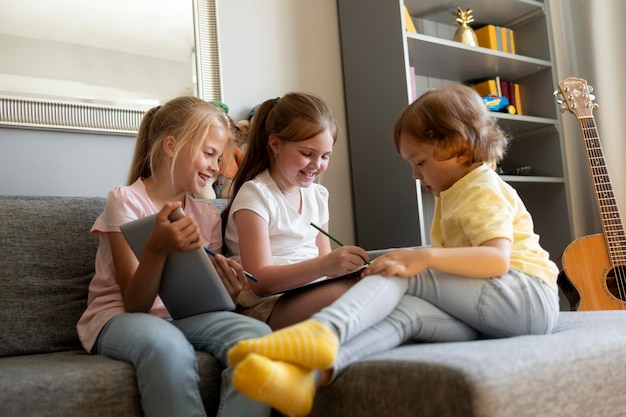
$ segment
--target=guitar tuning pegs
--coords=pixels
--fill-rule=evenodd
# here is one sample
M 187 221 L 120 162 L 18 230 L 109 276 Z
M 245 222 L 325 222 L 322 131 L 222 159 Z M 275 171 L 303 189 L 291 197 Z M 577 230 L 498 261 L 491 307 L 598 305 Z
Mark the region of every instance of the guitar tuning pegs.
M 559 107 L 561 108 L 560 109 L 561 113 L 564 113 L 568 111 L 567 106 L 563 105 Z
M 594 90 L 593 86 L 589 85 L 587 87 L 587 91 L 590 93 L 592 93 Z
M 555 89 L 553 93 L 553 96 L 557 97 L 559 94 L 559 90 L 557 89 Z
M 561 98 L 557 98 L 556 100 L 557 104 L 561 105 L 564 104 L 564 100 Z
M 595 95 L 591 94 L 589 96 L 590 100 L 594 101 L 596 99 Z
M 599 108 L 599 104 L 598 103 L 594 103 L 592 107 L 594 110 Z

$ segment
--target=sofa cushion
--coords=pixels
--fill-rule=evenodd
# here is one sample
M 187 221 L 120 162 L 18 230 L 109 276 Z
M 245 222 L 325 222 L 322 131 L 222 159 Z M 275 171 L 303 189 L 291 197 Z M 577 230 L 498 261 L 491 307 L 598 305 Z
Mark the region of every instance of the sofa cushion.
M 330 387 L 319 389 L 311 416 L 320 417 L 392 416 L 397 417 L 431 416 L 444 417 L 494 417 L 507 416 L 524 417 L 547 416 L 624 416 L 623 393 L 626 382 L 624 367 L 626 360 L 626 310 L 614 311 L 561 312 L 557 326 L 552 334 L 520 336 L 510 338 L 451 343 L 409 344 L 370 357 L 347 368 Z
M 90 229 L 96 217 L 103 211 L 105 198 L 75 197 L 47 197 L 1 196 L 0 201 L 0 245 L 2 249 L 0 256 L 0 324 L 0 357 L 6 356 L 50 352 L 81 348 L 76 332 L 76 323 L 86 307 L 88 285 L 94 274 L 94 262 L 98 240 L 90 234 Z
M 54 353 L 0 358 L 0 414 L 4 417 L 45 416 L 75 416 L 106 417 L 139 416 L 143 415 L 141 408 L 134 370 L 130 364 L 100 355 L 90 355 L 81 350 Z M 222 367 L 214 357 L 204 352 L 196 352 L 200 379 L 199 386 L 203 401 L 208 415 L 215 415 L 219 401 Z

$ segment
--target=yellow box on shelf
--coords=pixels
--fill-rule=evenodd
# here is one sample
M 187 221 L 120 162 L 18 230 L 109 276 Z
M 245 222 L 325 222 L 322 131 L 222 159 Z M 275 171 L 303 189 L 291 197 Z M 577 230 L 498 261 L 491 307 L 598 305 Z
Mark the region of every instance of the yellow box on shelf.
M 405 29 L 408 32 L 417 34 L 416 28 L 414 24 L 406 6 L 407 5 L 403 6 L 404 11 Z

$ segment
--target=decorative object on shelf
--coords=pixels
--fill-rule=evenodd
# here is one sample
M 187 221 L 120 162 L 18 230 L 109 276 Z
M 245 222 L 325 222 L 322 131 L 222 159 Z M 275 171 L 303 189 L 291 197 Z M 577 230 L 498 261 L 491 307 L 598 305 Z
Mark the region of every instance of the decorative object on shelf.
M 528 176 L 531 174 L 533 170 L 532 166 L 523 166 L 515 168 L 509 171 L 505 171 L 502 167 L 502 166 L 498 164 L 495 168 L 495 171 L 500 175 L 526 176 Z
M 415 33 L 416 35 L 417 31 L 416 28 L 414 24 L 406 6 L 405 4 L 403 7 L 404 12 L 405 28 L 406 32 Z
M 531 174 L 533 170 L 532 166 L 522 166 L 514 169 L 510 172 L 506 174 L 508 175 L 523 176 L 527 176 Z
M 518 83 L 509 81 L 502 80 L 499 76 L 495 76 L 484 79 L 472 80 L 465 82 L 474 88 L 483 98 L 483 100 L 491 111 L 500 111 L 521 115 L 522 102 L 520 94 L 520 88 Z M 505 98 L 508 102 L 497 101 L 493 99 L 494 95 L 497 98 Z
M 506 112 L 510 114 L 515 114 L 516 110 L 514 106 L 510 104 L 508 99 L 504 96 L 500 96 L 495 94 L 491 94 L 486 96 L 482 97 L 483 102 L 489 111 L 500 112 Z
M 452 12 L 455 19 L 460 25 L 454 35 L 454 41 L 466 44 L 472 46 L 478 46 L 478 41 L 474 30 L 468 25 L 474 21 L 473 10 L 471 9 L 462 10 L 461 7 L 458 7 L 457 12 Z

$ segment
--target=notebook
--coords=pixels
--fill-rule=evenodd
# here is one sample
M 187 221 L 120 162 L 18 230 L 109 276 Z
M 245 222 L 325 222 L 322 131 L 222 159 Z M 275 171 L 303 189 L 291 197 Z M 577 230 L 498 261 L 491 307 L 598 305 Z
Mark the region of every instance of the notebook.
M 234 302 L 226 289 L 209 257 L 201 247 L 193 251 L 172 253 L 168 255 L 163 270 L 159 294 L 172 319 L 178 319 L 206 312 L 231 310 L 235 308 Z M 141 259 L 145 243 L 153 228 L 156 218 L 156 214 L 124 224 L 120 227 L 121 231 L 138 259 Z M 184 216 L 181 208 L 180 213 Z
M 343 275 L 332 277 L 323 277 L 314 281 L 283 290 L 264 295 L 268 296 L 280 294 L 286 295 L 290 294 L 294 294 L 308 290 L 314 288 L 325 285 L 331 282 L 348 279 L 356 279 L 360 276 L 362 272 L 367 266 L 365 265 L 355 270 Z

